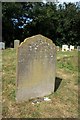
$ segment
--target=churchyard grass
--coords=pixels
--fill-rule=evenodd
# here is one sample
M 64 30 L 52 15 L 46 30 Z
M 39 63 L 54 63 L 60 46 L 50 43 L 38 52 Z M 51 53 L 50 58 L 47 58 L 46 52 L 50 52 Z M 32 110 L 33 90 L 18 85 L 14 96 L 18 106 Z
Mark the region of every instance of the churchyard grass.
M 3 69 L 2 86 L 2 96 L 3 98 L 2 103 L 3 101 L 2 108 L 2 112 L 3 118 L 77 118 L 78 116 L 78 85 L 80 82 L 78 82 L 78 70 L 79 72 L 78 65 L 78 53 L 75 49 L 75 51 L 68 52 L 70 51 L 65 52 L 59 51 L 57 52 L 56 73 L 57 81 L 56 83 L 58 87 L 56 87 L 55 92 L 48 96 L 51 100 L 52 101 L 43 101 L 38 104 L 37 103 L 33 105 L 31 100 L 19 103 L 16 103 L 16 99 L 15 101 L 16 95 L 16 55 L 17 57 L 16 50 L 14 49 L 6 49 L 2 51 L 4 52 L 3 53 L 2 58 L 3 56 L 2 65 Z

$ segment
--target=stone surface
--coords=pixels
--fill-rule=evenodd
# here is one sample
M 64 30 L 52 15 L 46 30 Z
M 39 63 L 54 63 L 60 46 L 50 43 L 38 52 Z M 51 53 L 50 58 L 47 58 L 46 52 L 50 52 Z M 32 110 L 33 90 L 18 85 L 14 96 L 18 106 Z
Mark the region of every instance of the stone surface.
M 19 46 L 20 40 L 14 40 L 14 48 L 17 48 Z
M 62 45 L 62 51 L 68 51 L 69 50 L 68 45 Z
M 33 36 L 24 40 L 24 42 L 22 42 L 18 48 L 17 61 L 17 86 L 16 97 L 17 101 L 24 101 L 33 98 L 37 97 L 41 97 L 50 94 L 52 92 L 54 92 L 55 80 L 55 76 L 56 58 L 56 47 L 51 40 L 46 37 L 45 37 L 41 35 L 35 35 L 37 36 Z

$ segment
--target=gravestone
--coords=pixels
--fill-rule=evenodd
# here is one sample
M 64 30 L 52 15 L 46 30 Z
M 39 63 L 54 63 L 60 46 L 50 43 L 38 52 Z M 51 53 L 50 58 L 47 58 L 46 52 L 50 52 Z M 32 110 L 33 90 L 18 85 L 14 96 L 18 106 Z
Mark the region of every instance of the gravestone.
M 56 48 L 55 44 L 53 44 L 52 40 L 48 39 L 48 38 L 41 35 L 37 35 L 28 38 L 23 41 L 18 48 L 17 61 L 17 86 L 16 97 L 17 101 L 24 101 L 33 98 L 37 97 L 41 97 L 50 94 L 52 92 L 54 92 L 55 82 L 55 76 L 56 58 Z
M 0 50 L 5 49 L 5 43 L 4 42 L 0 42 Z
M 3 46 L 3 42 L 0 42 L 0 50 L 2 50 Z
M 80 46 L 77 46 L 77 50 L 80 51 Z
M 70 45 L 70 51 L 74 50 L 74 46 L 72 45 Z
M 62 45 L 62 51 L 68 51 L 69 50 L 68 45 Z
M 56 46 L 58 52 L 60 50 L 59 46 Z
M 3 49 L 5 49 L 5 43 L 3 41 Z
M 19 46 L 20 40 L 14 40 L 14 48 L 17 48 Z

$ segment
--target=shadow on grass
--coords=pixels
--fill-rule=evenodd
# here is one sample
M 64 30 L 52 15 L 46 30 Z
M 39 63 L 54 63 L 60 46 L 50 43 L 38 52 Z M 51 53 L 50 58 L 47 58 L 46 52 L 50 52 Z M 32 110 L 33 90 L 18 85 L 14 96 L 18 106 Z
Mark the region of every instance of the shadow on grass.
M 58 77 L 56 77 L 55 82 L 55 87 L 54 92 L 56 92 L 59 87 L 61 83 L 62 79 Z

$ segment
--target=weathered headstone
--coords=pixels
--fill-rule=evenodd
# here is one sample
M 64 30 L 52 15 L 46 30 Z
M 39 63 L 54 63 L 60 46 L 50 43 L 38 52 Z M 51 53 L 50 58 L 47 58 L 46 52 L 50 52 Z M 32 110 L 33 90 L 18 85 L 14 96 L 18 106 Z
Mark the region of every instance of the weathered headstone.
M 5 43 L 4 42 L 0 42 L 0 50 L 5 49 Z
M 14 40 L 14 48 L 17 48 L 19 46 L 20 40 Z
M 46 37 L 45 37 L 41 35 L 35 35 L 37 36 L 33 36 L 24 40 L 24 42 L 22 42 L 18 48 L 18 52 L 17 61 L 18 59 L 17 66 L 17 90 L 16 97 L 17 101 L 22 101 L 37 97 L 41 97 L 50 94 L 52 92 L 54 92 L 55 82 L 55 76 L 56 58 L 56 47 L 51 40 Z
M 80 51 L 80 46 L 77 46 L 77 50 Z
M 62 45 L 62 51 L 68 51 L 69 50 L 68 45 Z
M 74 46 L 72 45 L 70 45 L 70 51 L 74 50 Z

